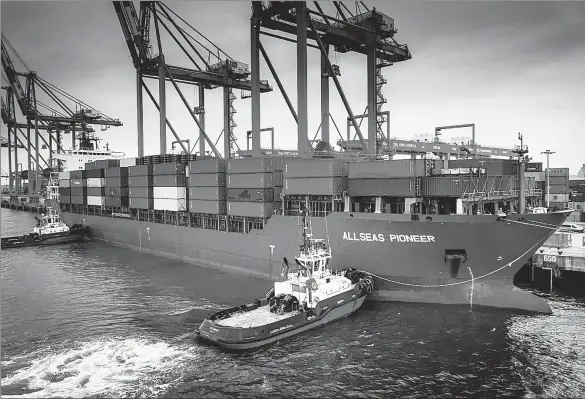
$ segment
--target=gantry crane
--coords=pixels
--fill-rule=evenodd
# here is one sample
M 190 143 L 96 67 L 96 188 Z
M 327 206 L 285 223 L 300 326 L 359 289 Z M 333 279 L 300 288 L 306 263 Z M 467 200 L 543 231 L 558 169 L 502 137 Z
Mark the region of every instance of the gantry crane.
M 92 149 L 99 139 L 93 134 L 94 130 L 92 125 L 100 125 L 104 128 L 122 125 L 121 121 L 109 117 L 97 111 L 93 108 L 40 77 L 36 72 L 30 70 L 22 58 L 10 43 L 4 34 L 2 34 L 1 53 L 1 61 L 6 77 L 2 76 L 7 82 L 9 86 L 2 87 L 6 92 L 6 100 L 2 99 L 2 118 L 8 129 L 8 146 L 20 142 L 27 150 L 27 171 L 32 170 L 32 151 L 35 151 L 36 177 L 35 189 L 40 188 L 40 163 L 41 159 L 50 169 L 52 165 L 53 141 L 55 141 L 57 151 L 63 151 L 61 144 L 61 133 L 72 133 L 72 148 L 75 149 L 76 140 L 79 140 L 79 148 Z M 27 72 L 17 72 L 10 56 L 8 49 L 18 58 Z M 44 92 L 57 106 L 52 107 L 40 101 L 37 97 L 38 90 Z M 40 139 L 49 150 L 49 162 L 40 153 Z M 25 123 L 18 123 L 16 115 L 16 104 L 25 119 Z M 11 152 L 9 147 L 9 176 L 12 176 L 12 165 Z M 45 130 L 48 134 L 48 142 L 38 131 Z M 26 83 L 24 89 L 19 78 L 24 76 Z M 31 129 L 34 130 L 34 147 L 31 141 Z M 25 144 L 18 137 L 19 131 L 24 136 Z M 17 152 L 15 152 L 15 171 L 18 165 Z M 28 192 L 32 194 L 31 185 L 31 178 L 29 182 Z M 9 189 L 13 190 L 13 182 L 11 177 Z M 40 107 L 51 114 L 39 112 Z M 67 104 L 67 100 L 74 103 L 74 107 Z M 26 134 L 21 130 L 26 128 Z M 13 133 L 14 140 L 10 140 Z
M 216 157 L 221 156 L 205 129 L 205 113 L 204 94 L 206 89 L 223 88 L 224 129 L 222 133 L 224 140 L 224 156 L 228 158 L 233 155 L 235 140 L 233 130 L 236 125 L 233 118 L 236 111 L 233 103 L 236 97 L 232 89 L 241 89 L 243 99 L 251 96 L 244 94 L 252 90 L 252 84 L 249 78 L 250 72 L 247 65 L 233 59 L 170 8 L 160 1 L 141 1 L 139 15 L 132 1 L 114 1 L 113 4 L 129 49 L 137 77 L 137 102 L 138 152 L 139 156 L 144 156 L 143 117 L 143 89 L 148 95 L 160 113 L 160 154 L 167 154 L 166 129 L 167 125 L 185 153 L 190 153 L 193 149 L 188 149 L 166 117 L 166 80 L 171 82 L 199 129 L 199 154 L 205 156 L 207 143 Z M 184 68 L 166 63 L 160 33 L 163 28 L 191 61 L 191 68 Z M 192 108 L 176 83 L 194 84 L 198 86 L 199 105 Z M 159 102 L 157 102 L 144 82 L 144 78 L 159 79 Z M 267 81 L 258 81 L 259 92 L 268 92 L 272 90 Z M 151 42 L 151 26 L 153 22 L 155 31 L 154 46 Z M 185 28 L 177 24 L 175 18 L 183 23 Z M 158 50 L 158 54 L 153 53 L 153 46 Z

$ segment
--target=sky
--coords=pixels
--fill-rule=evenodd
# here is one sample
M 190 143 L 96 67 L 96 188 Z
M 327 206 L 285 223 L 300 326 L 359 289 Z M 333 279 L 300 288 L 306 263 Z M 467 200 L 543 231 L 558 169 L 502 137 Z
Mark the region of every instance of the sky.
M 547 161 L 541 152 L 549 149 L 557 153 L 550 157 L 551 167 L 569 167 L 575 175 L 585 160 L 585 2 L 509 1 L 387 1 L 379 2 L 367 1 L 367 5 L 395 18 L 398 42 L 409 46 L 413 58 L 382 69 L 387 82 L 383 90 L 391 116 L 391 137 L 410 138 L 433 134 L 435 126 L 475 123 L 478 144 L 506 148 L 519 144 L 517 136 L 520 131 L 534 161 Z M 122 120 L 124 126 L 98 133 L 111 148 L 131 156 L 137 156 L 136 78 L 130 55 L 111 1 L 1 1 L 1 30 L 28 65 L 43 78 L 109 116 Z M 233 58 L 246 63 L 250 63 L 250 1 L 167 1 L 166 4 Z M 295 149 L 297 127 L 266 65 L 261 57 L 261 79 L 267 79 L 274 88 L 272 93 L 261 95 L 261 127 L 275 127 L 276 148 Z M 334 54 L 330 58 L 341 67 L 340 81 L 354 113 L 361 114 L 366 106 L 366 56 L 354 53 Z M 296 109 L 296 45 L 261 35 L 261 40 Z M 198 136 L 198 128 L 169 82 L 167 86 L 167 116 L 182 138 L 194 143 Z M 309 138 L 315 136 L 320 120 L 319 50 L 308 48 Z M 206 130 L 214 142 L 223 129 L 221 88 L 206 92 Z M 159 113 L 144 94 L 145 155 L 159 153 Z M 251 99 L 240 99 L 237 91 L 236 137 L 241 148 L 246 148 L 245 134 L 251 127 Z M 187 67 L 189 62 L 169 36 L 162 35 L 163 49 L 167 63 Z M 344 136 L 347 114 L 332 81 L 330 87 L 331 113 Z M 196 105 L 194 86 L 181 86 L 191 106 Z M 471 135 L 469 128 L 445 132 L 445 138 Z M 154 79 L 146 83 L 158 100 L 158 85 Z M 2 170 L 7 170 L 6 150 L 2 149 Z M 333 12 L 329 2 L 320 2 L 327 13 Z M 332 123 L 330 128 L 332 140 L 339 138 Z M 269 136 L 262 136 L 262 146 L 269 146 Z M 175 140 L 167 128 L 167 144 Z M 25 70 L 15 59 L 16 70 Z M 2 135 L 6 137 L 6 127 L 2 124 Z M 355 3 L 345 2 L 352 11 Z M 68 135 L 63 142 L 71 143 Z

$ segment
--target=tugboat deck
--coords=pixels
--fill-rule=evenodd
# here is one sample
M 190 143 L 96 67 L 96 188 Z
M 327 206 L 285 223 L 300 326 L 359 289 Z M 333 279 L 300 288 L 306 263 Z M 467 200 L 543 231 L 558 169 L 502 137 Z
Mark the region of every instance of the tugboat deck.
M 238 314 L 235 314 L 228 318 L 216 321 L 216 324 L 223 326 L 230 327 L 251 328 L 266 325 L 286 319 L 296 315 L 299 312 L 291 312 L 280 315 L 275 313 L 270 312 L 269 306 L 263 306 L 256 309 Z

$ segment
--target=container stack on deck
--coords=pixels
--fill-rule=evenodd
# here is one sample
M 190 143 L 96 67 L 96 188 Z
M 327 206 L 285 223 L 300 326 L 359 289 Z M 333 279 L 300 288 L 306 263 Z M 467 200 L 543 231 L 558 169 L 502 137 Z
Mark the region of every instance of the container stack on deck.
M 284 213 L 295 214 L 306 205 L 313 214 L 321 216 L 334 210 L 343 211 L 343 195 L 347 190 L 347 162 L 339 159 L 295 159 L 284 162 L 283 181 L 283 192 L 285 196 Z
M 79 206 L 87 205 L 87 181 L 85 177 L 85 170 L 75 170 L 70 172 L 70 178 L 71 200 L 71 204 L 74 205 L 81 205 Z
M 68 207 L 71 203 L 71 199 L 70 176 L 70 172 L 59 172 L 59 188 L 60 204 L 63 204 Z
M 255 218 L 262 220 L 269 217 L 273 213 L 274 197 L 274 187 L 273 176 L 274 178 L 273 158 L 264 158 L 231 159 L 227 163 L 226 185 L 227 189 L 227 213 L 230 217 Z
M 88 169 L 86 168 L 85 172 L 86 176 L 87 196 L 87 205 L 94 206 L 98 206 L 102 207 L 106 205 L 106 193 L 104 173 L 104 169 L 101 168 L 97 169 Z
M 178 212 L 186 212 L 188 204 L 187 201 L 186 176 L 186 165 L 182 163 L 159 163 L 153 165 L 153 187 L 154 209 L 158 210 Z
M 191 214 L 212 215 L 226 215 L 226 160 L 217 158 L 211 159 L 192 161 L 189 164 L 189 211 Z
M 145 210 L 150 210 L 154 209 L 153 190 L 153 165 L 151 164 L 144 165 L 128 166 L 128 173 L 129 205 L 130 209 Z
M 110 167 L 104 170 L 105 186 L 105 195 L 106 193 L 105 203 L 107 207 L 117 208 L 128 207 L 129 203 L 128 192 L 128 167 Z
M 551 207 L 566 208 L 569 201 L 569 168 L 548 168 L 548 177 L 550 189 L 547 191 L 551 194 L 545 194 L 545 200 L 548 200 Z

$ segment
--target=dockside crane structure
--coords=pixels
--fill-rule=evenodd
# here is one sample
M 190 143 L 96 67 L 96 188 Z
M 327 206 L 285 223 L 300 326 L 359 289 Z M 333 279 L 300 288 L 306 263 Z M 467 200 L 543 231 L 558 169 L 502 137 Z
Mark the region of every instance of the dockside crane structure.
M 35 72 L 30 69 L 26 63 L 10 43 L 4 34 L 2 34 L 1 53 L 1 63 L 6 76 L 2 76 L 9 86 L 1 86 L 6 93 L 6 100 L 2 99 L 2 120 L 8 126 L 9 180 L 10 192 L 14 191 L 13 166 L 11 154 L 12 146 L 19 143 L 27 149 L 27 169 L 29 176 L 32 169 L 32 159 L 34 150 L 36 174 L 36 183 L 34 187 L 36 192 L 40 192 L 41 161 L 49 168 L 53 168 L 53 142 L 57 152 L 64 151 L 61 142 L 61 133 L 72 133 L 72 149 L 76 148 L 76 140 L 79 140 L 79 149 L 93 149 L 99 139 L 93 134 L 94 130 L 93 125 L 101 125 L 103 129 L 113 126 L 122 126 L 122 121 L 111 118 L 42 78 Z M 9 52 L 9 48 L 26 70 L 26 72 L 17 72 Z M 56 105 L 51 107 L 38 99 L 38 92 L 42 92 Z M 48 148 L 49 154 L 48 162 L 41 154 L 41 139 L 44 147 Z M 16 106 L 18 106 L 25 120 L 24 124 L 17 121 Z M 14 153 L 14 170 L 18 171 L 18 151 Z M 29 196 L 33 193 L 32 180 L 28 178 L 28 192 Z M 15 173 L 17 190 L 20 190 L 19 174 Z M 47 132 L 48 140 L 39 132 L 43 130 Z M 25 79 L 25 89 L 20 81 L 21 77 Z M 34 144 L 33 146 L 30 133 L 34 133 Z M 23 136 L 24 142 L 19 138 L 18 133 Z M 26 135 L 22 130 L 26 128 Z
M 307 73 L 307 51 L 309 47 L 318 49 L 321 54 L 321 141 L 329 144 L 329 78 L 333 81 L 359 138 L 362 147 L 371 158 L 377 155 L 378 140 L 385 139 L 382 126 L 384 122 L 389 123 L 381 109 L 386 100 L 380 91 L 385 81 L 381 74 L 381 69 L 394 63 L 411 59 L 411 53 L 406 45 L 398 44 L 393 37 L 397 32 L 392 18 L 374 9 L 370 10 L 361 2 L 356 2 L 356 15 L 353 15 L 347 6 L 340 2 L 333 2 L 337 17 L 326 14 L 318 2 L 313 2 L 315 10 L 308 8 L 309 3 L 293 1 L 275 2 L 252 1 L 251 33 L 252 105 L 252 156 L 261 156 L 260 135 L 259 56 L 261 52 L 278 85 L 297 124 L 298 136 L 298 154 L 302 157 L 312 157 L 313 153 L 308 136 Z M 367 138 L 362 132 L 356 116 L 353 112 L 337 77 L 340 73 L 339 67 L 331 62 L 329 52 L 331 47 L 339 53 L 355 52 L 367 55 Z M 297 109 L 295 110 L 274 71 L 260 41 L 260 34 L 296 43 L 297 51 Z M 292 38 L 275 34 L 269 30 L 297 36 Z
M 132 1 L 114 1 L 113 5 L 121 26 L 136 71 L 138 143 L 138 156 L 144 156 L 143 92 L 145 91 L 159 112 L 160 120 L 160 154 L 167 154 L 166 128 L 169 128 L 184 152 L 188 153 L 192 151 L 185 146 L 186 139 L 182 139 L 167 118 L 166 82 L 170 81 L 199 129 L 199 154 L 205 157 L 207 144 L 216 157 L 222 157 L 215 145 L 211 140 L 205 127 L 205 90 L 223 87 L 223 132 L 223 155 L 228 159 L 234 155 L 237 144 L 233 130 L 236 126 L 234 119 L 236 111 L 233 103 L 236 98 L 233 89 L 241 89 L 242 98 L 248 98 L 252 87 L 248 65 L 234 60 L 210 40 L 169 7 L 160 1 L 140 1 L 140 13 L 138 14 Z M 190 62 L 189 68 L 172 65 L 165 58 L 161 34 L 163 28 L 188 58 Z M 189 84 L 198 86 L 198 106 L 191 107 L 179 87 L 178 83 Z M 159 89 L 158 103 L 145 83 L 145 78 L 158 79 Z M 257 79 L 255 88 L 262 93 L 273 91 L 267 81 Z M 158 49 L 158 54 L 153 53 L 153 48 Z M 151 31 L 154 24 L 154 39 Z

